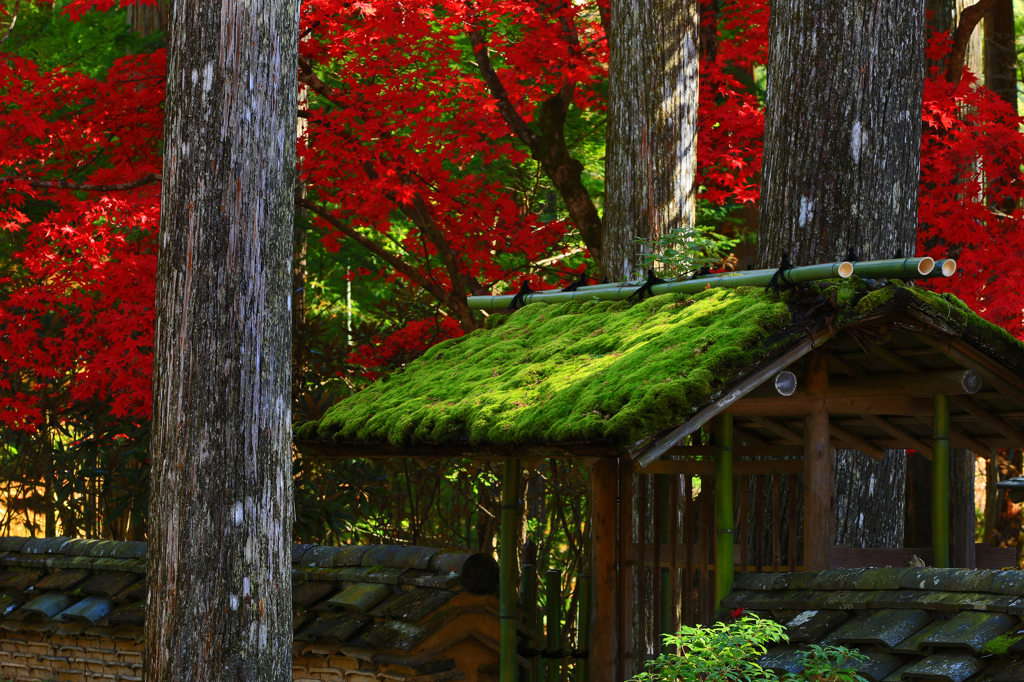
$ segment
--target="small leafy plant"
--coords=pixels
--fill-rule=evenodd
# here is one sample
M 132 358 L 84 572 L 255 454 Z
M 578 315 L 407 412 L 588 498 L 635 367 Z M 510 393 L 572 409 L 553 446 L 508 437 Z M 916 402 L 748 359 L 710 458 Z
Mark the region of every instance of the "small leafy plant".
M 648 662 L 646 670 L 633 678 L 633 682 L 866 682 L 849 664 L 868 659 L 862 653 L 842 647 L 812 645 L 804 653 L 804 670 L 800 675 L 787 674 L 781 678 L 761 666 L 758 661 L 767 651 L 768 645 L 789 641 L 781 624 L 751 614 L 742 616 L 728 623 L 719 623 L 710 626 L 682 627 L 677 634 L 664 636 L 666 648 L 680 653 L 662 653 L 656 660 Z
M 683 276 L 698 271 L 703 267 L 718 265 L 727 259 L 739 240 L 730 238 L 716 232 L 714 226 L 698 225 L 690 229 L 674 230 L 653 239 L 639 239 L 635 241 L 643 247 L 644 252 L 641 256 L 643 269 L 655 269 L 664 274 Z

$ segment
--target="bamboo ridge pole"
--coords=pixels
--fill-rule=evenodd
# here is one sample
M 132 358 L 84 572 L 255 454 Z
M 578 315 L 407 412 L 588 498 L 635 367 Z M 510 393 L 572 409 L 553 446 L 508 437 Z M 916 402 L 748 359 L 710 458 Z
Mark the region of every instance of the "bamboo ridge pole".
M 911 279 L 938 276 L 951 276 L 956 270 L 955 261 L 943 260 L 944 267 L 935 274 L 935 261 L 929 257 L 878 261 L 842 262 L 796 267 L 785 271 L 785 280 L 779 284 L 795 284 L 828 279 L 842 279 L 855 275 L 865 278 L 888 278 Z M 691 279 L 666 282 L 652 286 L 652 295 L 671 293 L 695 294 L 710 288 L 733 288 L 743 286 L 768 286 L 776 270 L 759 270 L 707 276 Z M 635 294 L 643 282 L 627 282 L 580 287 L 577 291 L 568 292 L 549 290 L 525 295 L 523 304 L 536 302 L 557 303 L 592 300 L 624 300 Z M 468 300 L 470 309 L 497 312 L 506 310 L 513 299 L 513 295 L 471 296 Z

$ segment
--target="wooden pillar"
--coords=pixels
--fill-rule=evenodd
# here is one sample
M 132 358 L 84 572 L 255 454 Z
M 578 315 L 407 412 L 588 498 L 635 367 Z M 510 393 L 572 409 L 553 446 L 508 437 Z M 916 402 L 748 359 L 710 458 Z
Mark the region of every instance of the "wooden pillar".
M 716 582 L 715 611 L 721 616 L 721 602 L 731 591 L 734 575 L 734 558 L 733 554 L 734 538 L 732 454 L 733 446 L 733 414 L 724 413 L 717 416 L 715 434 L 716 449 L 715 454 L 715 568 Z
M 933 566 L 940 568 L 950 568 L 949 539 L 949 468 L 950 460 L 949 437 L 950 414 L 948 396 L 936 393 L 935 398 L 933 455 L 932 462 L 932 532 Z
M 518 665 L 517 644 L 517 623 L 518 619 L 517 598 L 518 567 L 517 526 L 520 502 L 519 497 L 520 459 L 506 457 L 502 485 L 499 603 L 500 631 L 500 649 L 499 682 L 516 682 Z
M 619 666 L 619 613 L 620 605 L 617 566 L 617 499 L 618 463 L 614 459 L 601 458 L 590 467 L 591 485 L 591 541 L 593 585 L 588 670 L 590 682 L 616 682 L 616 676 Z M 625 546 L 632 548 L 631 538 L 627 529 L 622 540 Z M 627 458 L 623 465 L 631 468 L 631 463 Z
M 834 453 L 830 441 L 828 410 L 823 400 L 819 407 L 805 417 L 804 438 L 804 566 L 807 571 L 825 570 L 829 569 L 829 548 L 835 538 L 835 514 L 834 510 L 835 470 Z M 816 351 L 806 355 L 804 385 L 809 392 L 823 396 L 828 387 L 828 374 L 827 355 Z

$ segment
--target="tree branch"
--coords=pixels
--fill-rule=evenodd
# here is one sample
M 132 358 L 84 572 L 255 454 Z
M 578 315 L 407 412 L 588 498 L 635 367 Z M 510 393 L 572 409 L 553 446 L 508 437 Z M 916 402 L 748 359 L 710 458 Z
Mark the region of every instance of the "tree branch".
M 102 185 L 86 184 L 63 181 L 53 181 L 29 179 L 25 181 L 32 187 L 84 191 L 106 192 L 130 190 L 148 184 L 162 181 L 162 175 L 152 173 L 129 183 Z
M 307 199 L 296 199 L 296 205 L 303 207 L 319 216 L 341 232 L 358 243 L 370 252 L 384 260 L 396 270 L 407 277 L 450 308 L 450 296 L 444 289 L 433 284 L 414 268 L 400 258 L 356 230 L 340 221 L 328 211 L 315 202 Z
M 0 38 L 0 45 L 2 45 L 10 35 L 16 24 L 18 18 L 20 6 L 20 0 L 15 0 L 13 7 L 11 20 L 2 38 Z
M 467 33 L 475 56 L 478 68 L 492 97 L 496 99 L 498 109 L 506 123 L 515 135 L 529 148 L 533 150 L 537 142 L 537 135 L 529 126 L 516 109 L 509 97 L 508 93 L 496 72 L 490 59 L 487 47 L 481 30 L 477 27 Z
M 953 43 L 948 60 L 946 74 L 946 81 L 958 86 L 961 80 L 965 63 L 967 49 L 971 35 L 977 25 L 988 11 L 995 5 L 998 0 L 980 0 L 978 3 L 962 10 L 960 15 L 959 22 L 953 37 Z

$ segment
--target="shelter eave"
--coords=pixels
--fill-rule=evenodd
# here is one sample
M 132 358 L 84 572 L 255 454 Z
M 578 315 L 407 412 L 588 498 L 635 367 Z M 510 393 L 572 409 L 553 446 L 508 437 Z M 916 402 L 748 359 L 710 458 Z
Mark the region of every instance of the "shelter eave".
M 622 448 L 607 444 L 574 443 L 525 445 L 516 447 L 478 446 L 467 443 L 457 444 L 420 444 L 401 446 L 379 443 L 353 443 L 322 440 L 295 440 L 294 445 L 301 454 L 323 459 L 353 459 L 358 458 L 375 459 L 470 459 L 515 457 L 520 458 L 619 458 L 628 452 Z

